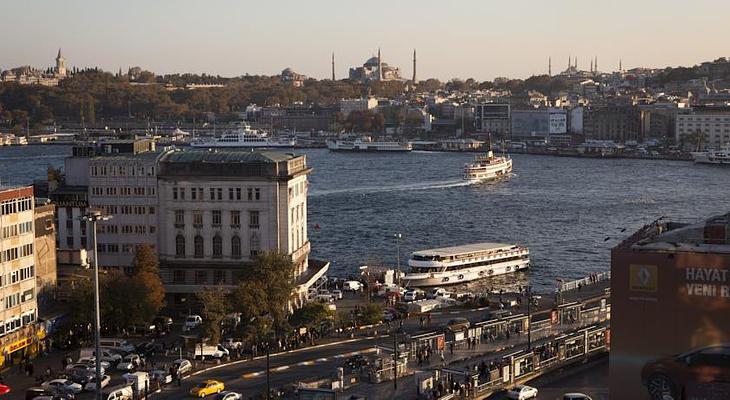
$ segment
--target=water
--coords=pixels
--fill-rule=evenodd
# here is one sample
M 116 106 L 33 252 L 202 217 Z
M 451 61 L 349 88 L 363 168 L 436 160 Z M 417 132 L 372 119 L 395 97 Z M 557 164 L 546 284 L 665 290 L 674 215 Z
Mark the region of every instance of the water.
M 696 165 L 686 162 L 643 160 L 609 160 L 514 155 L 514 174 L 510 180 L 490 184 L 466 185 L 461 179 L 462 166 L 473 158 L 473 154 L 415 152 L 398 154 L 361 154 L 331 153 L 323 149 L 302 150 L 315 172 L 310 176 L 309 215 L 309 232 L 314 257 L 332 261 L 331 274 L 343 276 L 356 273 L 359 266 L 366 264 L 396 265 L 396 245 L 393 235 L 401 232 L 401 262 L 404 266 L 409 253 L 416 250 L 484 241 L 494 241 L 523 244 L 530 248 L 533 267 L 530 273 L 531 282 L 539 289 L 553 288 L 556 278 L 580 278 L 592 272 L 608 270 L 610 263 L 609 249 L 623 237 L 642 225 L 662 216 L 694 219 L 730 211 L 730 168 Z M 47 165 L 59 167 L 70 150 L 68 146 L 29 146 L 21 148 L 0 148 L 0 178 L 3 184 L 23 184 L 45 177 Z

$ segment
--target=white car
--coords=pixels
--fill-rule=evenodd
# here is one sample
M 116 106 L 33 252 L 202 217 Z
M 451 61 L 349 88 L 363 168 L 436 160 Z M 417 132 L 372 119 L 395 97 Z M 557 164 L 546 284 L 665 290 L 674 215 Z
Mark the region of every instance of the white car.
M 192 365 L 190 361 L 185 359 L 178 359 L 173 362 L 173 366 L 176 373 L 178 373 L 182 375 L 185 375 L 191 372 L 192 372 Z
M 96 387 L 95 376 L 90 376 L 89 380 L 84 387 L 85 392 L 86 391 L 95 391 Z M 101 383 L 101 387 L 104 388 L 109 384 L 110 380 L 111 379 L 109 375 L 102 375 Z
M 562 400 L 591 400 L 593 399 L 589 396 L 585 394 L 581 393 L 567 393 L 563 395 Z
M 60 391 L 74 393 L 72 394 L 77 394 L 81 393 L 83 389 L 81 385 L 70 380 L 66 379 L 55 379 L 50 381 L 44 382 L 41 386 L 45 388 L 52 388 Z
M 66 366 L 65 371 L 71 373 L 83 374 L 90 373 L 94 373 L 94 375 L 96 371 L 95 364 L 81 363 L 77 363 L 75 364 L 70 364 Z M 102 364 L 101 373 L 103 374 L 107 371 Z
M 343 294 L 341 290 L 333 290 L 331 293 L 332 297 L 336 300 L 340 300 L 343 299 Z
M 510 399 L 520 400 L 531 399 L 536 398 L 538 394 L 538 390 L 533 387 L 525 385 L 517 385 L 512 389 L 507 392 L 507 397 Z
M 215 400 L 242 400 L 243 398 L 242 394 L 234 392 L 228 391 L 222 391 L 224 392 L 220 392 L 216 397 Z
M 139 355 L 131 353 L 124 357 L 122 361 L 117 365 L 117 370 L 124 371 L 130 371 L 140 366 L 141 364 L 141 359 Z
M 188 331 L 193 329 L 201 325 L 202 323 L 202 317 L 198 315 L 189 315 L 188 318 L 187 316 L 183 325 L 183 331 Z
M 90 365 L 95 367 L 96 363 L 95 357 L 81 357 L 77 362 L 77 364 L 85 364 Z M 102 369 L 107 370 L 109 369 L 110 365 L 110 363 L 102 359 L 101 363 Z
M 155 380 L 161 383 L 162 384 L 167 384 L 172 383 L 173 379 L 173 376 L 166 370 L 154 370 L 150 372 L 150 379 Z

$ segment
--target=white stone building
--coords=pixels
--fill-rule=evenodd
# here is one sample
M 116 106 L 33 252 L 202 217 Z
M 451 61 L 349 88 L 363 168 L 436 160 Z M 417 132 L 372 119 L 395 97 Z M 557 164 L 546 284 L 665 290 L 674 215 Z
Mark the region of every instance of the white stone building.
M 378 101 L 376 98 L 368 97 L 369 98 L 346 99 L 341 99 L 339 104 L 341 112 L 345 118 L 353 111 L 364 111 L 373 109 L 378 106 Z
M 677 143 L 684 143 L 685 147 L 690 148 L 694 148 L 696 143 L 692 137 L 699 131 L 702 135 L 702 147 L 709 148 L 719 149 L 730 144 L 730 108 L 724 107 L 697 107 L 677 113 L 675 134 Z

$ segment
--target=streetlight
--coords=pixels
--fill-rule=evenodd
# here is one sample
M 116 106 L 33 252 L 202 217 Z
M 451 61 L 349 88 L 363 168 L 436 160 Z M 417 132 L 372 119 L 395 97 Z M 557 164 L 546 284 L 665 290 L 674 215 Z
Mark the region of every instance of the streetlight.
M 367 265 L 364 265 L 359 267 L 360 271 L 362 271 L 361 274 L 366 274 L 367 278 L 367 303 L 370 304 L 371 290 L 371 286 L 370 273 Z
M 527 307 L 528 321 L 527 319 L 528 325 L 527 329 L 528 339 L 528 351 L 531 350 L 531 313 L 532 297 L 531 286 L 527 285 L 526 289 L 527 293 L 527 300 L 528 302 Z
M 271 328 L 267 329 L 265 346 L 266 348 L 266 388 L 267 390 L 266 399 L 271 400 L 270 375 L 270 359 L 271 335 Z M 260 316 L 255 316 L 250 319 L 252 323 L 257 320 L 267 320 L 273 327 L 274 319 L 270 314 L 266 313 Z
M 397 282 L 399 289 L 401 285 L 401 281 L 400 260 L 400 241 L 402 237 L 402 233 L 396 233 L 394 236 L 396 242 L 397 258 Z
M 95 316 L 94 320 L 95 346 L 95 363 L 96 371 L 95 384 L 96 400 L 102 400 L 102 390 L 101 383 L 102 379 L 101 368 L 100 328 L 100 311 L 99 288 L 99 269 L 97 245 L 97 231 L 96 227 L 98 221 L 107 221 L 112 217 L 104 214 L 99 210 L 90 210 L 87 214 L 81 217 L 82 221 L 90 222 L 91 224 L 93 255 L 94 281 L 94 306 Z

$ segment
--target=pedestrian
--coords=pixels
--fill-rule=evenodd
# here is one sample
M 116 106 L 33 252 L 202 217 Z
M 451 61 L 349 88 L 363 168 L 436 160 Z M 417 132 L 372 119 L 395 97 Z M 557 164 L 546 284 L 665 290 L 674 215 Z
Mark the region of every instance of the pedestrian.
M 29 362 L 27 365 L 27 372 L 28 376 L 33 376 L 34 374 L 34 367 L 32 362 Z

